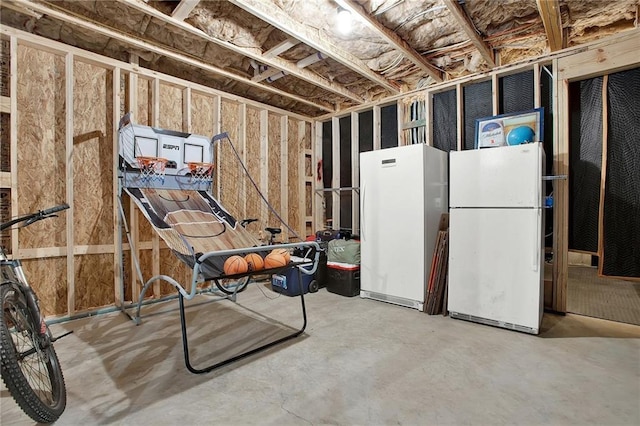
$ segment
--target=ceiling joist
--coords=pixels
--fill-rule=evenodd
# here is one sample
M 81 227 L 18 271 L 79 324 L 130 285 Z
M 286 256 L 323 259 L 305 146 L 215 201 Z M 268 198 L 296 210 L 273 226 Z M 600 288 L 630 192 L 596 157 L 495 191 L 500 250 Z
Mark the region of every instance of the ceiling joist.
M 300 43 L 300 41 L 294 38 L 290 38 L 285 40 L 272 48 L 263 53 L 264 58 L 269 58 L 273 57 L 278 56 L 282 53 L 290 49 Z
M 334 45 L 327 43 L 317 31 L 311 29 L 305 25 L 292 19 L 287 13 L 270 2 L 262 0 L 228 0 L 232 3 L 282 31 L 299 40 L 314 49 L 331 58 L 373 82 L 385 88 L 394 94 L 398 94 L 400 91 L 397 85 L 371 70 L 364 61 L 344 50 Z
M 299 68 L 293 63 L 278 57 L 268 57 L 258 49 L 247 48 L 238 46 L 226 41 L 213 36 L 191 25 L 173 18 L 143 3 L 133 0 L 118 0 L 118 1 L 157 19 L 175 26 L 189 33 L 200 37 L 205 40 L 234 52 L 255 60 L 272 68 L 276 68 L 300 79 L 351 100 L 360 103 L 364 103 L 364 98 L 359 95 L 340 85 L 318 75 L 310 71 Z
M 176 7 L 172 13 L 172 18 L 182 21 L 186 19 L 194 8 L 195 8 L 201 0 L 181 0 L 177 7 Z
M 47 15 L 54 19 L 112 38 L 133 47 L 158 54 L 204 70 L 280 96 L 292 99 L 298 102 L 329 112 L 335 112 L 334 108 L 323 103 L 312 102 L 307 99 L 275 88 L 271 86 L 254 82 L 250 79 L 230 72 L 193 58 L 153 44 L 98 25 L 89 21 L 85 18 L 79 18 L 59 11 L 49 6 L 27 0 L 11 0 L 5 2 L 4 5 L 20 11 L 30 10 Z
M 536 0 L 539 13 L 543 22 L 548 41 L 548 44 L 551 52 L 561 50 L 564 46 L 562 23 L 559 1 L 557 0 Z
M 384 39 L 394 47 L 402 52 L 406 57 L 423 71 L 437 82 L 443 82 L 442 72 L 436 67 L 424 58 L 404 40 L 396 33 L 387 28 L 364 10 L 361 5 L 352 0 L 335 0 L 338 5 L 355 15 L 359 16 L 362 21 L 369 27 L 375 31 Z
M 491 68 L 495 68 L 496 66 L 493 52 L 489 45 L 485 42 L 477 32 L 474 25 L 464 10 L 460 5 L 457 0 L 442 0 L 461 27 L 465 32 L 484 59 Z

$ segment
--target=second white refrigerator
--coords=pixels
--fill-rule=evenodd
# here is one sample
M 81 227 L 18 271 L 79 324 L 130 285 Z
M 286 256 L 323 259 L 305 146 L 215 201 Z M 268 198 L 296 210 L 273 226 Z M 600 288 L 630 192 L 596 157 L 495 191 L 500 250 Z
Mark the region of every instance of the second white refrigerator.
M 452 317 L 537 334 L 542 320 L 544 263 L 542 193 L 542 171 L 544 167 L 544 153 L 541 142 L 522 145 L 453 152 L 450 157 L 450 218 L 448 308 Z
M 448 210 L 447 165 L 447 153 L 424 144 L 412 145 L 360 153 L 361 260 L 361 297 L 379 300 L 422 310 L 425 299 L 425 288 L 441 215 Z

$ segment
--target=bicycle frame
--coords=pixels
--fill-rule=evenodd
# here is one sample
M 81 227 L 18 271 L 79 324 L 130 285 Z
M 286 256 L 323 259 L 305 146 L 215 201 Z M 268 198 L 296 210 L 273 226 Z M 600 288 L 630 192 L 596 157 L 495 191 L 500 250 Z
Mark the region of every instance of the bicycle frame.
M 39 306 L 37 295 L 30 286 L 19 259 L 9 260 L 4 248 L 0 246 L 0 276 L 1 280 L 0 285 L 12 283 L 18 284 L 23 290 L 24 295 L 29 307 L 34 323 L 41 323 L 40 335 L 49 335 L 52 343 L 58 338 L 52 338 L 48 332 L 48 328 L 44 322 Z M 51 217 L 57 212 L 70 208 L 66 203 L 49 209 L 43 210 L 17 218 L 5 223 L 0 224 L 0 230 L 5 230 L 19 223 L 26 222 L 23 226 L 27 226 L 37 221 Z

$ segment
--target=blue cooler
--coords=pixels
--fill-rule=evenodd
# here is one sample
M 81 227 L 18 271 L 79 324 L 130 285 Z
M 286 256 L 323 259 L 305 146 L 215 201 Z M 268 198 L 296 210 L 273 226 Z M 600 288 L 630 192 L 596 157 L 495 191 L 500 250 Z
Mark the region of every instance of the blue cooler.
M 302 286 L 299 277 L 299 272 L 297 267 L 293 267 L 288 269 L 285 274 L 276 274 L 272 275 L 272 279 L 271 286 L 273 291 L 290 296 L 296 296 L 300 295 L 301 287 L 304 294 L 317 291 L 318 287 L 315 278 L 315 274 L 310 275 L 300 272 L 302 279 Z M 303 259 L 298 257 L 292 256 L 291 259 L 293 262 L 312 261 L 309 259 Z M 309 272 L 312 268 L 314 263 L 302 266 Z

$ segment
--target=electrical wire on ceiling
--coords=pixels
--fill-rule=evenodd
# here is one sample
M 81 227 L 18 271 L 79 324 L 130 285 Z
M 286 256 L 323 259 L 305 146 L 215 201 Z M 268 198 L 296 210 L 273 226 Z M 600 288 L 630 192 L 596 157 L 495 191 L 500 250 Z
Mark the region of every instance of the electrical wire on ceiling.
M 429 13 L 438 11 L 443 9 L 447 7 L 443 5 L 438 5 L 440 6 L 435 6 L 420 12 L 405 19 L 394 28 L 393 31 L 395 32 L 409 22 L 422 16 L 429 14 Z

